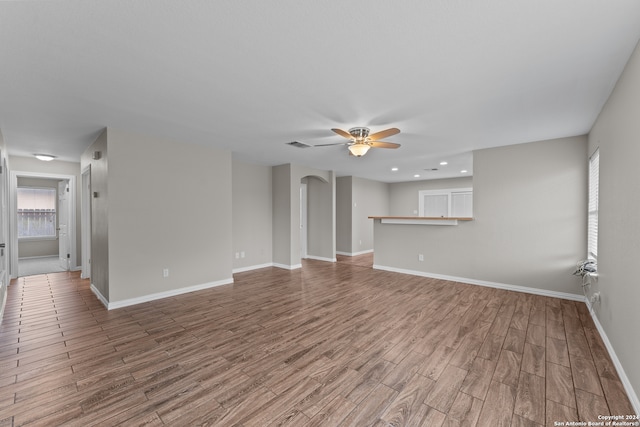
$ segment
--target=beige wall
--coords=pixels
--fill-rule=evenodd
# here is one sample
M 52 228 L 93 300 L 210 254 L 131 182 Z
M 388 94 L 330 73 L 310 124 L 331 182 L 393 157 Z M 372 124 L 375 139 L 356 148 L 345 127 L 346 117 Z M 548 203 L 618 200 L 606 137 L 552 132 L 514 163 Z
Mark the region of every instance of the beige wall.
M 116 302 L 158 293 L 173 292 L 185 288 L 232 281 L 232 169 L 230 152 L 187 143 L 179 143 L 161 138 L 108 128 L 109 165 L 108 177 L 109 203 L 108 211 L 109 289 L 109 302 Z M 169 268 L 169 277 L 163 278 L 164 268 Z
M 375 225 L 375 264 L 414 271 L 531 288 L 559 293 L 580 294 L 581 290 L 577 279 L 572 273 L 576 262 L 584 257 L 586 245 L 586 137 L 575 137 L 475 151 L 474 156 L 474 221 L 462 222 L 457 226 L 443 226 Z M 394 190 L 399 185 L 391 185 L 391 199 L 395 201 Z M 418 254 L 424 254 L 425 261 L 418 261 Z M 417 186 L 414 191 L 417 205 Z
M 390 208 L 389 191 L 389 184 L 356 177 L 354 177 L 352 182 L 353 186 L 352 193 L 352 236 L 351 253 L 356 254 L 373 250 L 373 221 L 367 217 L 371 216 L 385 216 L 389 215 Z
M 272 167 L 272 192 L 273 196 L 272 213 L 272 231 L 273 229 L 272 249 L 273 263 L 280 266 L 291 266 L 291 219 L 292 205 L 291 192 L 291 164 L 287 164 Z
M 6 300 L 9 278 L 9 254 L 5 248 L 4 255 L 0 258 L 0 322 L 2 321 Z M 8 223 L 9 219 L 8 210 L 8 194 L 5 194 L 5 198 L 0 200 L 0 237 L 4 242 L 8 242 L 9 238 L 9 230 Z M 4 169 L 4 160 L 7 159 L 6 148 L 1 129 L 0 130 L 0 165 L 2 165 Z M 0 184 L 7 190 L 8 185 L 5 185 L 9 182 L 7 169 L 3 170 L 1 175 Z
M 308 203 L 307 216 L 308 239 L 307 244 L 307 256 L 330 260 L 335 259 L 335 232 L 332 233 L 334 218 L 332 183 L 310 176 L 307 180 L 307 199 Z
M 268 166 L 251 164 L 246 163 L 233 159 L 232 169 L 233 227 L 233 270 L 272 263 L 272 168 Z M 245 253 L 245 258 L 235 258 L 235 254 L 239 254 Z
M 68 175 L 76 177 L 76 205 L 75 209 L 76 223 L 76 261 L 75 265 L 81 266 L 81 219 L 80 212 L 81 182 L 80 163 L 55 160 L 48 162 L 41 161 L 35 158 L 27 157 L 12 156 L 8 158 L 11 171 L 20 172 L 26 172 L 44 174 Z
M 418 192 L 422 190 L 431 190 L 473 187 L 473 181 L 472 177 L 413 181 L 389 184 L 389 207 L 391 216 L 416 216 L 419 212 L 419 201 Z
M 636 410 L 640 412 L 638 396 L 640 392 L 640 342 L 637 330 L 640 323 L 640 310 L 637 305 L 640 300 L 640 286 L 635 268 L 640 258 L 640 224 L 636 215 L 640 208 L 640 180 L 635 176 L 640 152 L 640 68 L 640 47 L 637 47 L 589 134 L 589 155 L 600 147 L 600 163 L 598 257 L 598 280 L 589 291 L 589 295 L 596 291 L 601 293 L 601 303 L 593 305 L 595 312 L 620 361 L 634 391 L 633 398 Z
M 109 158 L 108 145 L 108 132 L 106 128 L 91 146 L 81 155 L 81 172 L 90 167 L 92 199 L 91 197 L 91 283 L 106 300 L 110 300 L 109 287 L 109 216 L 108 167 Z M 100 153 L 99 159 L 92 159 L 94 151 Z
M 57 238 L 56 239 L 38 240 L 24 240 L 18 242 L 18 257 L 21 258 L 52 256 L 58 256 L 59 252 L 59 242 Z M 46 179 L 22 177 L 18 177 L 17 180 L 18 187 L 24 187 L 52 188 L 57 190 L 59 180 Z M 56 215 L 56 221 L 58 221 L 58 217 Z M 58 225 L 56 222 L 56 228 Z
M 328 171 L 324 171 L 291 164 L 273 166 L 272 176 L 273 194 L 273 262 L 278 266 L 286 268 L 295 268 L 300 266 L 300 188 L 301 180 L 306 177 L 316 177 L 326 182 L 326 186 L 316 188 L 315 196 L 311 193 L 310 198 L 318 197 L 327 202 L 322 208 L 326 221 L 322 220 L 314 223 L 313 229 L 309 229 L 310 236 L 309 241 L 313 240 L 322 242 L 314 250 L 314 256 L 331 259 L 335 258 L 335 173 Z
M 352 254 L 352 187 L 353 177 L 349 176 L 336 178 L 336 252 L 344 254 Z
M 586 249 L 586 209 L 587 167 L 586 136 L 580 136 L 484 150 L 474 152 L 474 220 L 471 226 L 475 229 L 476 247 L 474 270 L 477 277 L 486 280 L 572 294 L 581 294 L 581 289 L 572 273 L 577 262 L 584 258 Z
M 356 177 L 337 177 L 336 184 L 336 208 L 337 234 L 336 239 L 338 252 L 347 255 L 353 255 L 373 251 L 373 222 L 368 216 L 389 216 L 389 184 Z

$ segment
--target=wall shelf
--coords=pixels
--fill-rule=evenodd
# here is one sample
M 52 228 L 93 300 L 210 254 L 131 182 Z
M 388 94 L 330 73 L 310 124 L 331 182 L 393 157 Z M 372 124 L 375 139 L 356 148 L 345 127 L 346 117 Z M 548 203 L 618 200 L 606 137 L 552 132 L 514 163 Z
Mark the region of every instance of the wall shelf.
M 382 216 L 369 216 L 368 219 L 380 220 L 382 224 L 395 224 L 418 225 L 458 225 L 458 221 L 471 221 L 474 219 L 470 217 L 418 217 Z

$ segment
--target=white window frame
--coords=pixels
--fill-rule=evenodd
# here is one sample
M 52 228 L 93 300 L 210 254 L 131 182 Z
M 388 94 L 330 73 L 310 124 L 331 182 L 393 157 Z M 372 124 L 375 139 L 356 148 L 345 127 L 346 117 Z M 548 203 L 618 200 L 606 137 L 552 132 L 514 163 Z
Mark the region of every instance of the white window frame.
M 419 216 L 425 216 L 425 209 L 424 200 L 425 196 L 438 196 L 447 195 L 447 217 L 451 217 L 452 205 L 452 196 L 459 193 L 469 193 L 473 196 L 473 188 L 455 188 L 453 189 L 424 190 L 419 191 Z
M 598 226 L 599 204 L 599 149 L 598 147 L 589 159 L 588 168 L 589 177 L 588 178 L 588 216 L 587 220 L 588 224 L 587 231 L 587 255 L 588 259 L 597 260 L 598 250 Z

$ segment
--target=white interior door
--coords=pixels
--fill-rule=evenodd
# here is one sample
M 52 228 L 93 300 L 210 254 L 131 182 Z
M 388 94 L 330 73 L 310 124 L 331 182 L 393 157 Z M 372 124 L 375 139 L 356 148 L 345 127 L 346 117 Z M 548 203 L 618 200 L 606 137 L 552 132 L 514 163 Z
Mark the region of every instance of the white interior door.
M 69 232 L 69 183 L 66 179 L 58 182 L 58 230 L 59 252 L 59 260 L 60 266 L 66 270 L 69 270 L 70 253 Z

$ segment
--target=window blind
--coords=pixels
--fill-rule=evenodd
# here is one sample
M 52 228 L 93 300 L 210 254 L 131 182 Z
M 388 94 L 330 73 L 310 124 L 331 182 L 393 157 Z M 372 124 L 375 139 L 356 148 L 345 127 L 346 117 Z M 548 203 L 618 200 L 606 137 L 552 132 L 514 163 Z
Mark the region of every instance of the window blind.
M 597 259 L 598 245 L 598 222 L 599 200 L 599 150 L 598 148 L 589 160 L 589 168 L 588 211 L 588 258 Z

